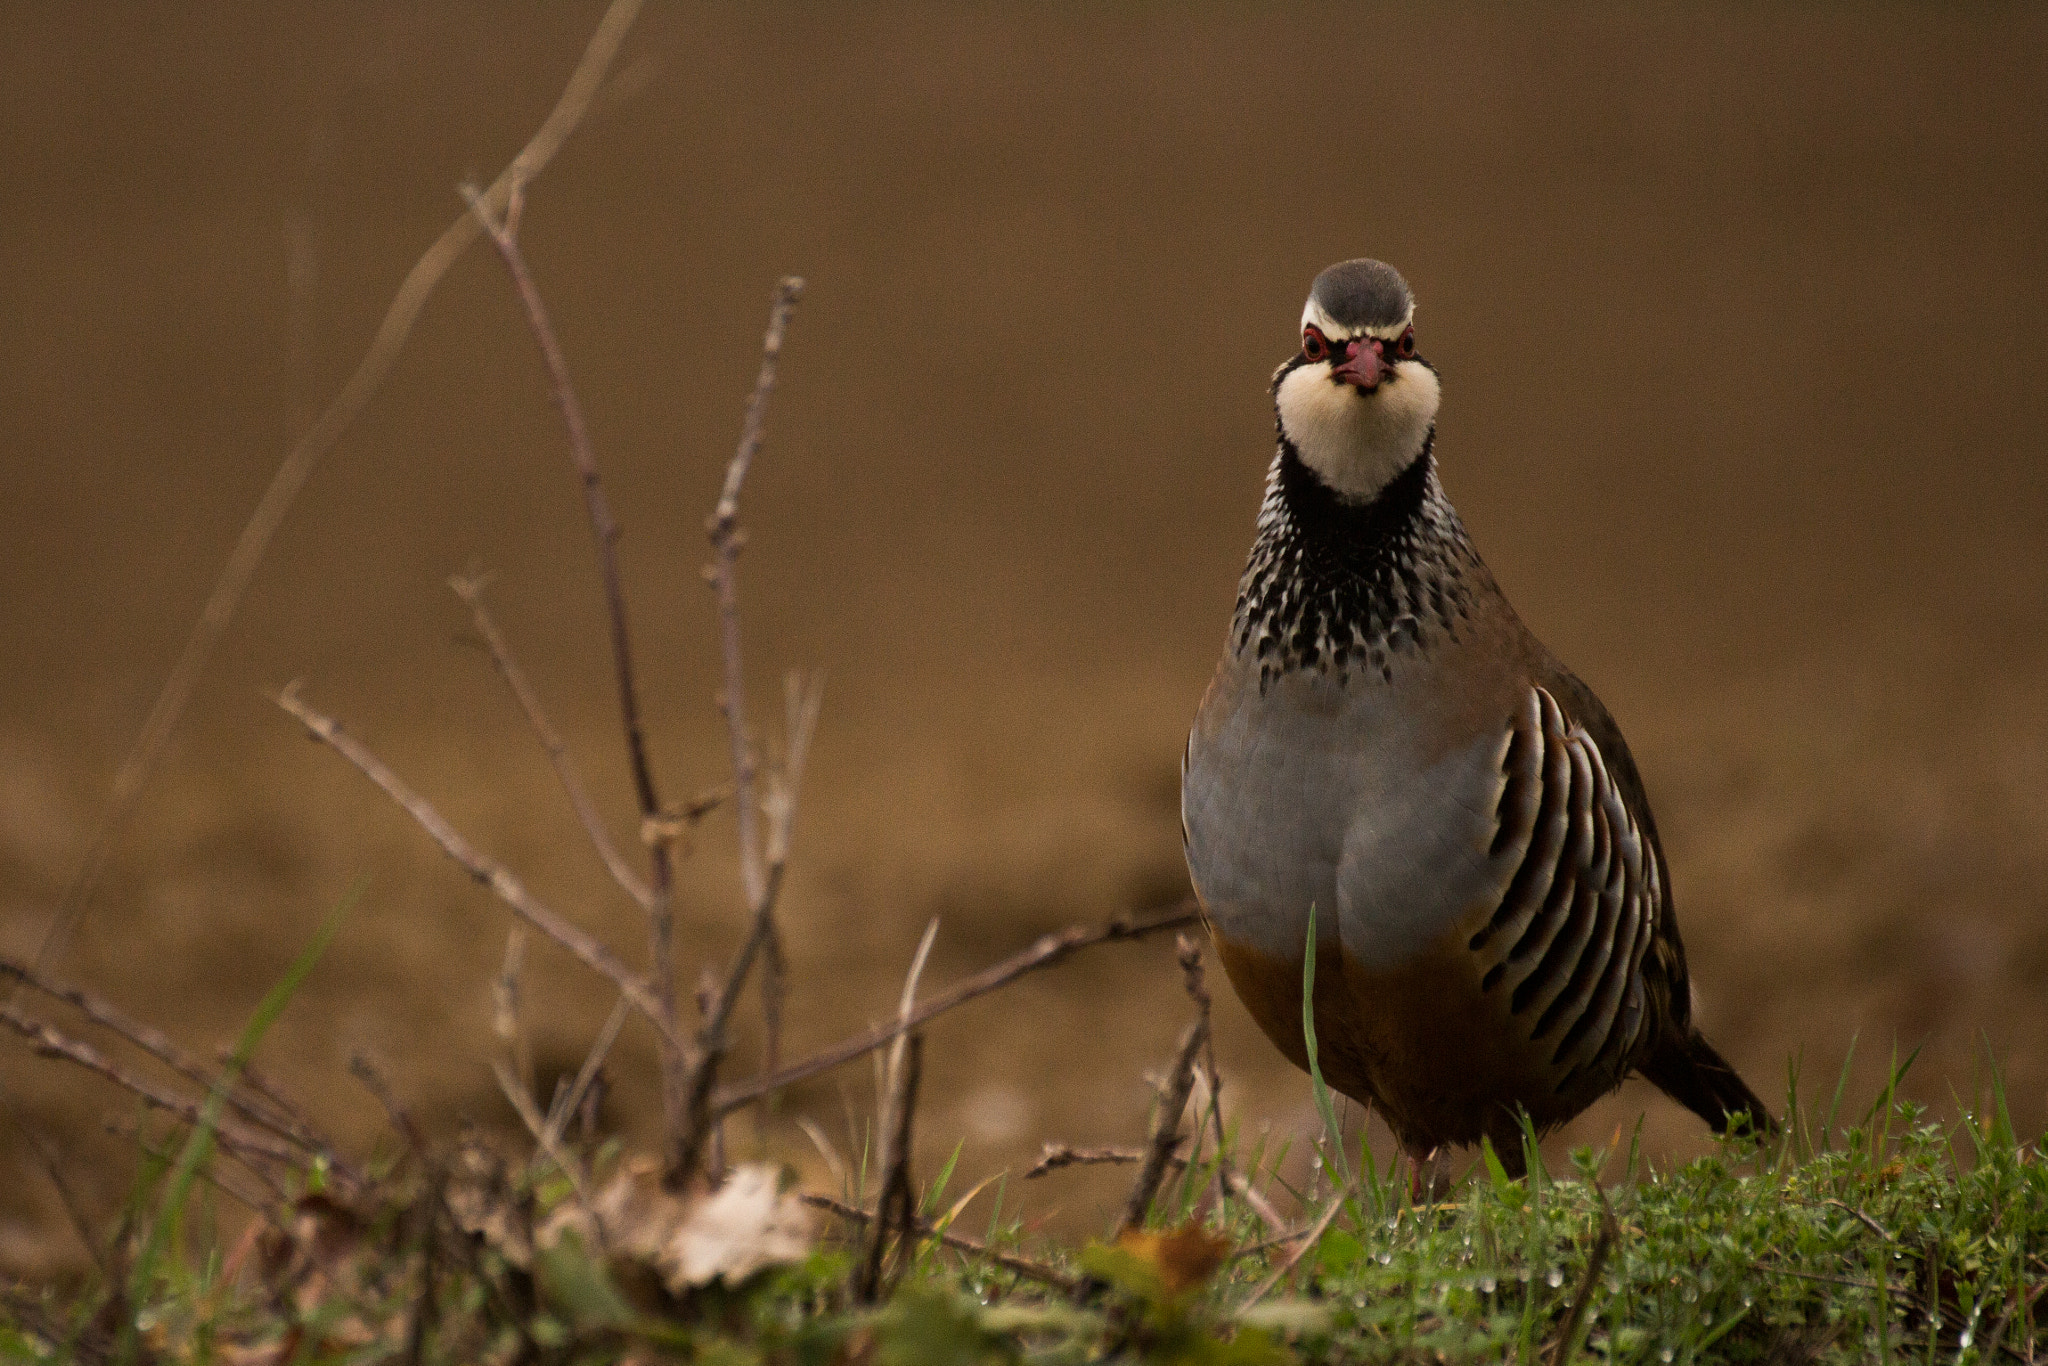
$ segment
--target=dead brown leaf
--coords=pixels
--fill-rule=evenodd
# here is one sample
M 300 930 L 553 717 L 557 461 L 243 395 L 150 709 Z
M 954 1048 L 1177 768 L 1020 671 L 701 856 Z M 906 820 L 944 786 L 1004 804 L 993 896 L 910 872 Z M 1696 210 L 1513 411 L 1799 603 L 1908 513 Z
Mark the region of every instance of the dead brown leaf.
M 1224 1262 L 1232 1248 L 1230 1242 L 1207 1232 L 1192 1222 L 1178 1229 L 1161 1233 L 1129 1228 L 1118 1236 L 1116 1246 L 1154 1267 L 1168 1293 L 1174 1296 L 1204 1284 Z

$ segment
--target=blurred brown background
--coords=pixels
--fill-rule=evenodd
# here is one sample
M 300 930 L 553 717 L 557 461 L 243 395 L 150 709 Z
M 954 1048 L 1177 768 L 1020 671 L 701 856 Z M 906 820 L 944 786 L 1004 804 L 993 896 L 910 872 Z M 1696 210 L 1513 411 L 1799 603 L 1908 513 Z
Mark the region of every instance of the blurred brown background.
M 809 277 L 750 496 L 743 589 L 758 720 L 781 667 L 820 666 L 830 678 L 788 896 L 797 1052 L 882 1016 L 927 918 L 942 916 L 934 986 L 1062 925 L 1180 896 L 1176 771 L 1183 730 L 1221 640 L 1271 444 L 1267 382 L 1316 270 L 1359 253 L 1397 262 L 1420 296 L 1419 335 L 1447 386 L 1439 450 L 1449 491 L 1524 616 L 1601 691 L 1628 730 L 1657 802 L 1708 1027 L 1769 1095 L 1792 1057 L 1827 1091 L 1854 1036 L 1859 1110 L 1893 1045 L 1928 1044 L 1907 1090 L 1947 1106 L 1988 1040 L 2025 1126 L 2048 1120 L 2048 543 L 2048 332 L 2048 22 L 2038 8 L 1482 13 L 1356 6 L 1272 13 L 1160 4 L 1119 8 L 653 6 L 633 33 L 602 105 L 534 189 L 523 238 L 570 355 L 618 511 L 659 774 L 677 799 L 724 774 L 701 524 L 733 440 L 774 278 Z M 494 175 L 551 107 L 599 8 L 385 5 L 144 11 L 14 5 L 0 37 L 0 952 L 31 954 L 101 812 L 111 775 L 283 449 L 353 367 L 403 271 L 459 208 L 458 181 Z M 621 833 L 632 828 L 586 524 L 531 347 L 496 259 L 474 248 L 435 295 L 386 390 L 316 477 L 273 550 L 60 969 L 208 1049 L 227 1038 L 357 874 L 371 894 L 263 1052 L 338 1130 L 367 1145 L 381 1117 L 345 1074 L 352 1048 L 378 1054 L 433 1124 L 508 1121 L 488 1074 L 488 993 L 508 919 L 387 802 L 261 697 L 293 676 L 551 900 L 633 950 L 641 932 L 590 854 L 442 579 L 473 561 L 498 572 L 495 605 Z M 932 1032 L 922 1138 L 976 1176 L 1026 1160 L 1041 1139 L 1128 1143 L 1186 1008 L 1165 945 L 1111 949 L 950 1017 Z M 0 1051 L 6 1105 L 62 1136 L 98 1209 L 126 1190 L 130 1146 L 99 1127 L 130 1102 L 5 1040 Z M 1228 1099 L 1249 1128 L 1309 1129 L 1307 1089 L 1230 1001 L 1219 1010 Z M 46 1182 L 10 1127 L 0 1134 L 0 1266 L 77 1262 Z M 686 971 L 733 948 L 737 881 L 721 816 L 681 875 Z M 544 1062 L 573 1061 L 610 1001 L 575 963 L 536 947 L 528 981 Z M 1637 1084 L 1565 1136 L 1600 1143 L 1643 1111 L 1659 1152 L 1698 1152 L 1697 1124 Z M 855 1066 L 791 1099 L 838 1137 L 871 1106 L 871 1073 Z M 1056 1227 L 1097 1228 L 1121 1176 L 1024 1188 Z M 630 1030 L 617 1065 L 616 1119 L 647 1134 L 653 1097 L 648 1038 Z

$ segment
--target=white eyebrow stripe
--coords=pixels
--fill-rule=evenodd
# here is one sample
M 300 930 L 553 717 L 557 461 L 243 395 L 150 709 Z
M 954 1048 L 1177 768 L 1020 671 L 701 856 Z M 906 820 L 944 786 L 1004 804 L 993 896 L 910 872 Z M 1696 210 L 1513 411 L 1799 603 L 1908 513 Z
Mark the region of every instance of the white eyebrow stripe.
M 1312 296 L 1305 306 L 1302 318 L 1303 329 L 1314 324 L 1330 341 L 1345 341 L 1361 335 L 1388 341 L 1397 339 L 1413 324 L 1414 308 L 1412 301 L 1403 318 L 1398 322 L 1381 326 L 1356 329 L 1334 322 Z

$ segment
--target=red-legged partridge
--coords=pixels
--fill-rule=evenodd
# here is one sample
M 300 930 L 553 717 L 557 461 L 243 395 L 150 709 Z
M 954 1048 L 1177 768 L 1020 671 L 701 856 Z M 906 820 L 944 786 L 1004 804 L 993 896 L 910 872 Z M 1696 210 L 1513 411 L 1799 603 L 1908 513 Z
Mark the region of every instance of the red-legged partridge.
M 1315 1017 L 1320 1066 L 1331 1087 L 1377 1109 L 1418 1166 L 1436 1150 L 1489 1137 L 1503 1160 L 1519 1171 L 1521 1111 L 1541 1130 L 1563 1122 L 1637 1072 L 1723 1132 L 1738 1113 L 1768 1128 L 1766 1107 L 1692 1024 L 1688 976 L 1663 856 L 1640 776 L 1618 728 L 1600 701 L 1520 621 L 1471 544 L 1439 482 L 1433 448 L 1440 389 L 1436 370 L 1417 354 L 1411 293 L 1394 268 L 1358 259 L 1319 274 L 1303 314 L 1300 350 L 1275 373 L 1278 446 L 1224 654 L 1192 728 L 1184 760 L 1183 831 L 1191 876 L 1230 980 L 1256 1020 L 1296 1066 L 1306 1066 L 1300 990 L 1311 907 L 1318 931 Z

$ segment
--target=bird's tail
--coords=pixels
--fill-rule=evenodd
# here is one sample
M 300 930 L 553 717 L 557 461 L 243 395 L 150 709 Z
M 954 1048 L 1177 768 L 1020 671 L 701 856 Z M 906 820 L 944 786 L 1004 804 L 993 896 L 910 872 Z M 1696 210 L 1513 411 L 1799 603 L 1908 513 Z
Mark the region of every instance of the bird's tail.
M 1663 1091 L 1706 1121 L 1715 1133 L 1726 1133 L 1735 1115 L 1747 1114 L 1753 1132 L 1763 1135 L 1776 1133 L 1778 1124 L 1765 1105 L 1727 1061 L 1696 1030 L 1688 1029 L 1681 1037 L 1669 1038 L 1655 1051 L 1641 1070 L 1644 1076 Z

